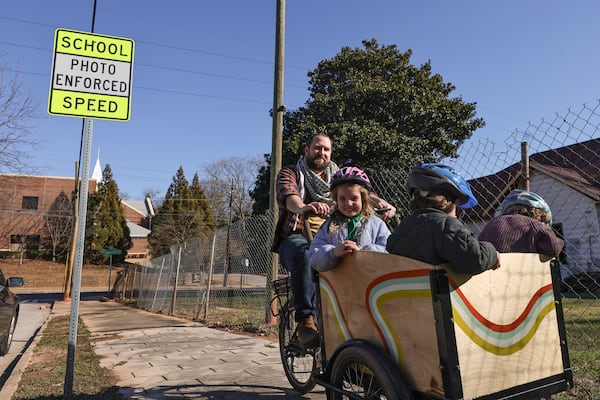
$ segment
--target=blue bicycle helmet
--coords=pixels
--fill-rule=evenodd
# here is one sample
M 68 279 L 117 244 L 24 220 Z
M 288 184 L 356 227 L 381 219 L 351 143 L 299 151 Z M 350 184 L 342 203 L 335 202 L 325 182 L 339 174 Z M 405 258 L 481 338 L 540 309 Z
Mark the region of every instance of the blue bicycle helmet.
M 455 170 L 451 167 L 440 163 L 425 163 L 413 169 L 406 182 L 406 188 L 409 193 L 413 197 L 417 195 L 424 197 L 428 195 L 433 189 L 444 190 L 457 197 L 461 203 L 459 207 L 464 209 L 472 207 L 478 204 L 477 200 L 474 196 L 469 185 L 463 177 Z
M 503 201 L 500 207 L 500 213 L 505 214 L 508 210 L 514 206 L 520 205 L 529 208 L 534 208 L 542 210 L 546 215 L 546 221 L 541 222 L 547 222 L 551 227 L 552 223 L 552 214 L 549 206 L 543 198 L 536 193 L 518 189 L 516 189 L 511 191 Z

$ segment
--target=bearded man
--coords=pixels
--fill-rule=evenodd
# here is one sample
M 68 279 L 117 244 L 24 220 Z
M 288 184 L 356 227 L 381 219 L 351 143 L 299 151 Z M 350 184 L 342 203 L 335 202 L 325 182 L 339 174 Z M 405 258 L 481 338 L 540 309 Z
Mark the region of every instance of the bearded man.
M 329 186 L 332 177 L 339 168 L 331 159 L 332 141 L 326 133 L 316 133 L 309 137 L 304 148 L 304 156 L 300 158 L 296 164 L 282 168 L 277 176 L 276 189 L 276 196 L 279 206 L 279 215 L 272 247 L 273 252 L 279 253 L 281 264 L 290 272 L 295 311 L 295 320 L 299 323 L 298 338 L 301 345 L 314 348 L 318 343 L 318 329 L 315 322 L 315 287 L 308 257 L 309 241 L 329 215 L 333 203 L 329 195 Z M 374 208 L 388 210 L 381 216 L 385 219 L 392 217 L 397 209 L 371 192 L 370 200 Z

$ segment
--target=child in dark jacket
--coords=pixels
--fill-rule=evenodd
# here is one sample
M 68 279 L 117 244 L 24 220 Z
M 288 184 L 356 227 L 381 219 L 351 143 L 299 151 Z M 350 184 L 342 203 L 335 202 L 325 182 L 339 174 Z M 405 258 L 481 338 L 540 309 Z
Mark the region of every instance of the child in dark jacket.
M 477 274 L 489 269 L 496 269 L 501 267 L 497 251 L 491 243 L 480 241 L 457 217 L 457 207 L 468 208 L 478 204 L 470 187 L 463 177 L 451 167 L 437 163 L 427 163 L 413 169 L 407 180 L 406 187 L 412 199 L 410 205 L 413 213 L 401 221 L 388 239 L 387 246 L 388 252 L 435 265 L 448 263 L 456 273 Z
M 376 216 L 368 200 L 372 188 L 370 181 L 365 172 L 356 167 L 344 167 L 335 173 L 330 186 L 331 192 L 331 197 L 335 202 L 335 207 L 333 213 L 320 228 L 311 242 L 309 253 L 310 265 L 317 271 L 326 271 L 336 266 L 340 258 L 355 251 L 364 250 L 386 252 L 385 247 L 390 234 L 390 230 L 382 219 Z
M 536 193 L 517 189 L 510 192 L 500 206 L 500 215 L 491 220 L 483 229 L 479 235 L 479 239 L 491 242 L 499 252 L 504 253 L 512 252 L 537 253 L 545 255 L 541 258 L 545 261 L 559 256 L 564 246 L 564 241 L 557 236 L 552 229 L 552 214 L 550 208 L 544 199 Z

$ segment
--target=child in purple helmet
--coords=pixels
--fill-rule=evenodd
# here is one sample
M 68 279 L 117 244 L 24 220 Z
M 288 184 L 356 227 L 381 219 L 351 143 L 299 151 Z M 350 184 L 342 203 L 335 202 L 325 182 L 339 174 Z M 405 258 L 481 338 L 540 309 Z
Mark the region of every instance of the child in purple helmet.
M 457 217 L 457 207 L 468 208 L 476 205 L 477 201 L 465 179 L 451 167 L 437 163 L 427 163 L 413 169 L 407 180 L 406 187 L 411 199 L 410 207 L 413 213 L 402 220 L 389 238 L 387 244 L 388 252 L 435 265 L 448 263 L 456 273 L 477 274 L 489 269 L 497 269 L 500 265 L 498 254 L 492 243 L 480 241 Z
M 504 253 L 512 252 L 539 253 L 543 261 L 559 256 L 564 246 L 564 241 L 557 236 L 552 229 L 552 214 L 550 208 L 544 199 L 536 193 L 517 189 L 511 191 L 501 204 L 499 214 L 486 225 L 479 235 L 479 239 L 491 242 L 499 252 Z
M 370 191 L 372 190 L 369 178 L 364 171 L 356 167 L 344 167 L 335 173 L 330 186 L 331 197 L 335 202 L 334 211 L 324 224 L 318 230 L 311 243 L 309 251 L 309 258 L 311 266 L 318 271 L 326 271 L 336 266 L 340 258 L 355 251 L 366 250 L 386 252 L 385 247 L 390 231 L 386 224 L 375 213 L 368 200 Z

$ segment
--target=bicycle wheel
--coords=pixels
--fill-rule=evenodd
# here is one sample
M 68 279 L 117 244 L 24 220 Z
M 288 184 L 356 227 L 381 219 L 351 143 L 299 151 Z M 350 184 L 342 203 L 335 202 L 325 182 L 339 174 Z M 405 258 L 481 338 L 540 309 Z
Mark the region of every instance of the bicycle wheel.
M 313 375 L 315 368 L 315 350 L 311 349 L 307 349 L 299 344 L 297 336 L 297 324 L 294 318 L 294 313 L 288 306 L 288 302 L 281 308 L 279 324 L 279 346 L 281 359 L 287 379 L 295 390 L 301 393 L 306 393 L 312 390 L 316 384 L 313 380 Z
M 411 400 L 412 396 L 395 365 L 382 351 L 373 346 L 363 343 L 356 343 L 344 348 L 335 359 L 331 375 L 331 384 L 337 388 L 343 389 L 347 394 L 327 388 L 327 400 L 334 400 L 348 399 L 350 394 L 360 398 L 376 400 L 384 399 L 397 400 Z

